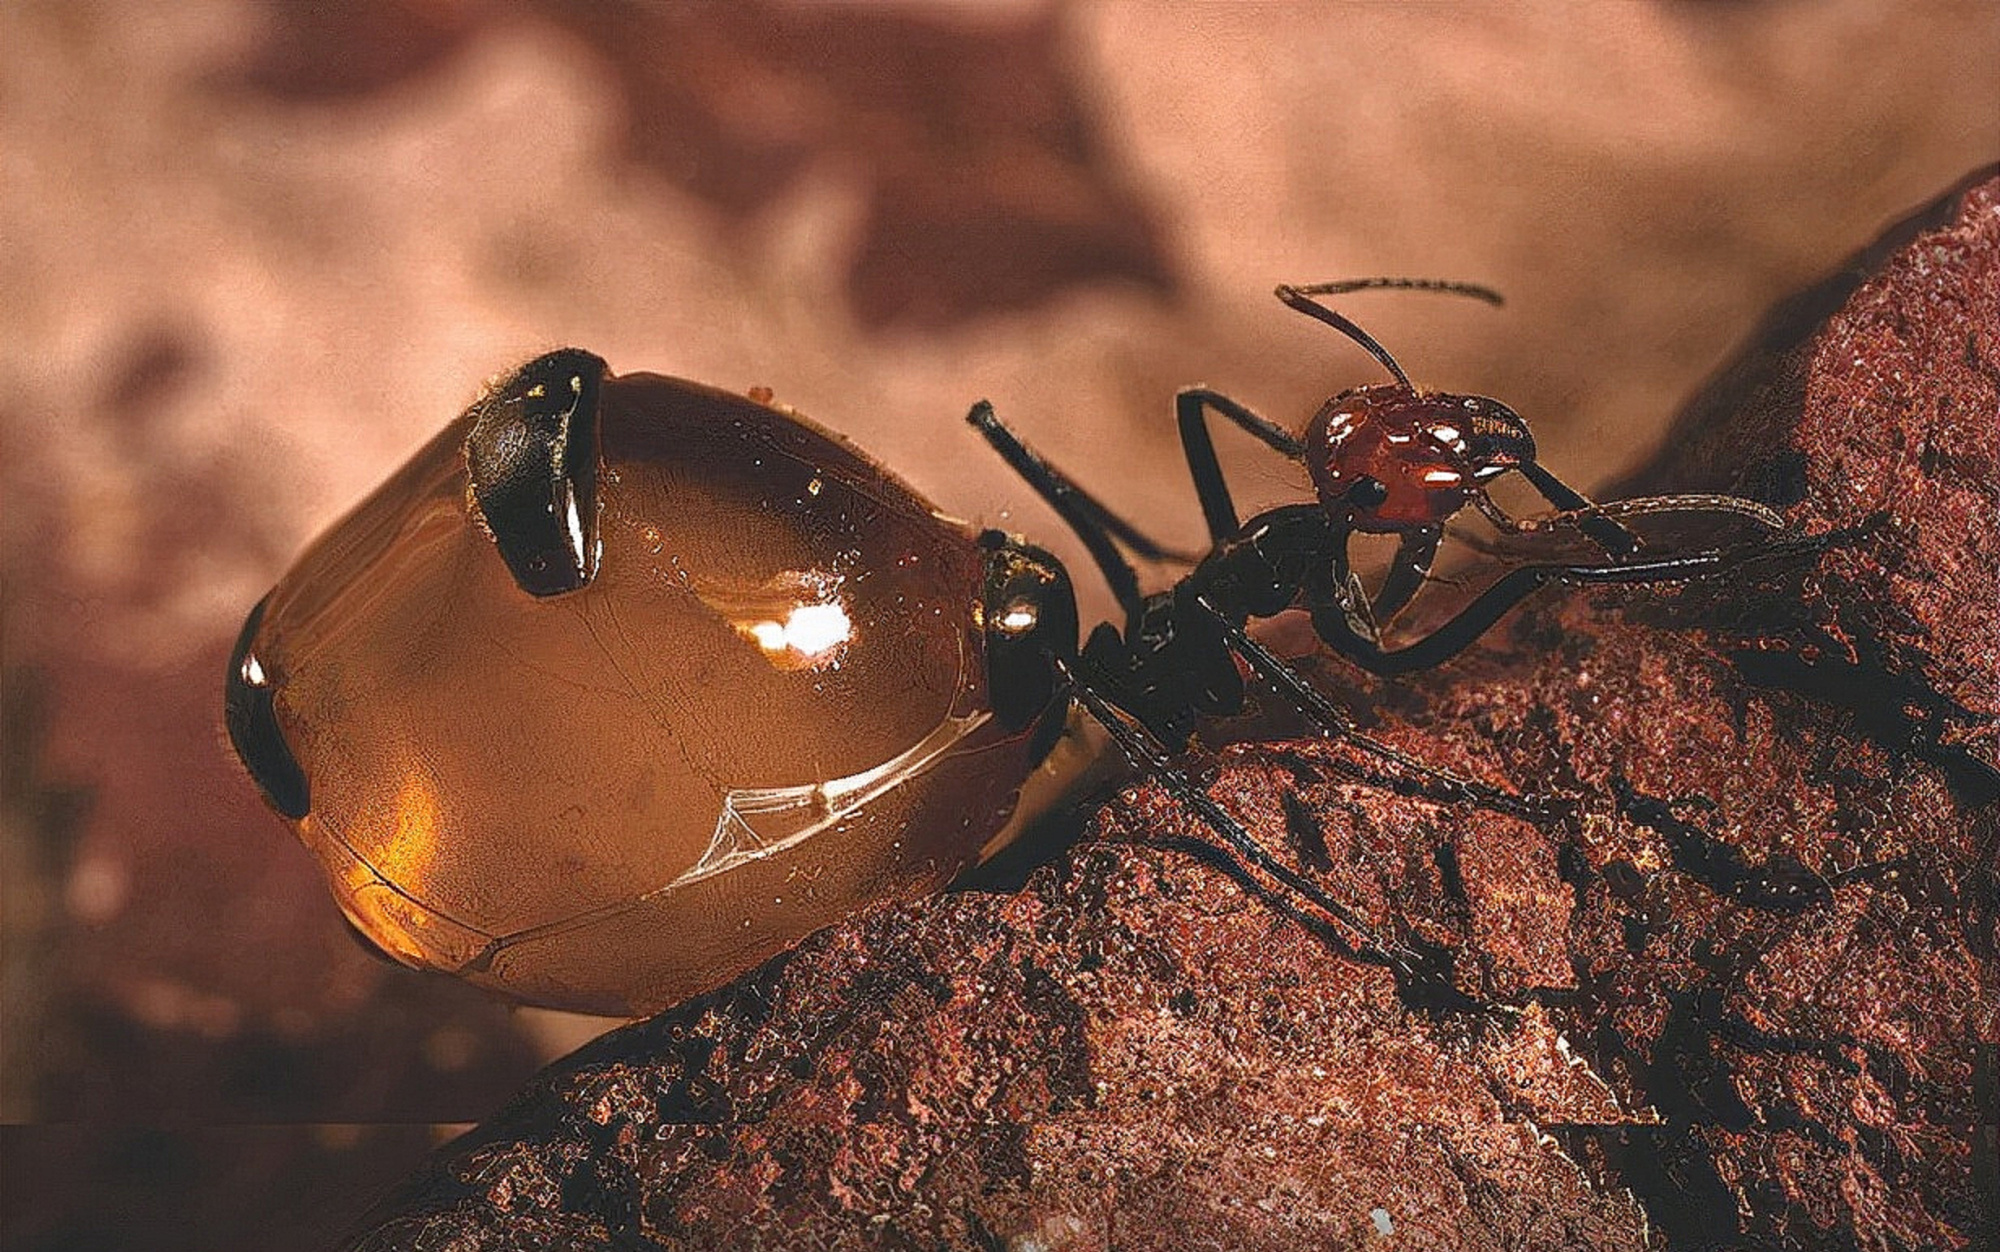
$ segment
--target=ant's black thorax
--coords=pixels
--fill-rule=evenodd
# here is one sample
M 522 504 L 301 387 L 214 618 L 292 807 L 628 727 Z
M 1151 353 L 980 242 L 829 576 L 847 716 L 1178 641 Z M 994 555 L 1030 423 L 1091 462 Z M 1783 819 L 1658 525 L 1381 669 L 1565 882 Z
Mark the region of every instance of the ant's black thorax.
M 1201 718 L 1235 714 L 1244 706 L 1244 682 L 1222 622 L 1242 627 L 1250 618 L 1275 616 L 1299 600 L 1299 592 L 1333 569 L 1337 540 L 1322 511 L 1309 504 L 1277 508 L 1249 520 L 1234 537 L 1216 545 L 1186 577 L 1167 590 L 1146 597 L 1127 621 L 1123 634 L 1107 622 L 1092 633 L 1083 650 L 1084 664 L 1116 702 L 1167 743 L 1183 742 Z

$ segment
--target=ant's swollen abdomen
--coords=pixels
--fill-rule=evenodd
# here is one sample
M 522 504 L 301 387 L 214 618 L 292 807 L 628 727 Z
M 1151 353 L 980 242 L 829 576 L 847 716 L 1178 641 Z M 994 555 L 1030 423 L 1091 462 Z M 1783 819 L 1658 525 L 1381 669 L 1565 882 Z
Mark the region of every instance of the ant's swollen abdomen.
M 1044 570 L 1031 624 L 1024 590 L 996 615 L 985 607 L 995 553 L 853 447 L 789 412 L 694 383 L 648 375 L 613 376 L 590 354 L 565 350 L 532 361 L 494 388 L 297 561 L 247 628 L 229 683 L 230 731 L 261 786 L 321 862 L 343 911 L 371 942 L 404 963 L 454 972 L 523 1000 L 608 1013 L 648 1010 L 713 986 L 872 900 L 934 891 L 1000 836 L 1030 765 L 1027 722 L 1054 697 L 1052 680 L 992 698 L 988 646 L 1076 633 L 1074 604 Z

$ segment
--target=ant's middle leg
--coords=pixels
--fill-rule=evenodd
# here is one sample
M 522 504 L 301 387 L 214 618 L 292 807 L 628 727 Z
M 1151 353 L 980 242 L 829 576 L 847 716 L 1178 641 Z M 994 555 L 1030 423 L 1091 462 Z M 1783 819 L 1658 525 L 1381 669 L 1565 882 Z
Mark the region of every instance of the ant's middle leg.
M 1350 952 L 1385 964 L 1403 978 L 1420 976 L 1427 965 L 1418 955 L 1394 940 L 1382 936 L 1353 910 L 1298 873 L 1274 858 L 1233 816 L 1173 764 L 1164 747 L 1144 727 L 1111 702 L 1066 660 L 1051 658 L 1066 691 L 1109 735 L 1127 761 L 1155 780 L 1178 801 L 1193 810 L 1210 829 L 1222 838 L 1239 864 L 1254 868 L 1334 921 L 1335 933 Z
M 1185 388 L 1176 395 L 1177 421 L 1185 458 L 1195 486 L 1212 543 L 1220 543 L 1235 536 L 1242 525 L 1215 452 L 1205 410 L 1212 409 L 1287 458 L 1296 461 L 1303 457 L 1302 444 L 1289 432 L 1222 393 L 1205 388 Z

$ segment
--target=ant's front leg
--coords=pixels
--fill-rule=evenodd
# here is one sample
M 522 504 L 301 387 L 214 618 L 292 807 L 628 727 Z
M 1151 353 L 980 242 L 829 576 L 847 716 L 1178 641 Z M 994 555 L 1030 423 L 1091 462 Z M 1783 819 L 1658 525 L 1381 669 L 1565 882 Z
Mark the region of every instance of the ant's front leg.
M 1443 530 L 1442 526 L 1422 526 L 1401 533 L 1398 549 L 1382 586 L 1371 606 L 1369 617 L 1378 627 L 1392 622 L 1407 605 L 1428 577 L 1441 541 Z
M 1435 667 L 1454 657 L 1482 636 L 1501 616 L 1539 588 L 1563 577 L 1568 567 L 1534 566 L 1519 568 L 1502 577 L 1453 618 L 1423 638 L 1397 650 L 1383 650 L 1370 607 L 1344 557 L 1309 578 L 1302 590 L 1315 632 L 1324 643 L 1364 669 L 1379 676 L 1391 676 Z
M 1613 558 L 1629 556 L 1641 549 L 1642 543 L 1631 531 L 1604 515 L 1598 506 L 1531 458 L 1516 468 L 1556 510 L 1578 517 L 1579 528 Z M 1506 516 L 1487 500 L 1482 490 L 1478 496 L 1479 506 L 1489 519 Z
M 1381 648 L 1378 634 L 1355 629 L 1351 586 L 1342 560 L 1309 577 L 1301 591 L 1320 639 L 1374 675 L 1389 676 L 1440 666 L 1477 641 L 1498 619 L 1538 589 L 1556 582 L 1583 584 L 1636 584 L 1691 581 L 1759 562 L 1814 556 L 1855 537 L 1856 530 L 1728 548 L 1716 548 L 1647 560 L 1605 565 L 1529 565 L 1510 570 L 1452 618 L 1423 638 L 1390 652 Z
M 1534 534 L 1565 524 L 1585 528 L 1592 519 L 1640 518 L 1681 514 L 1732 517 L 1746 520 L 1769 532 L 1781 532 L 1787 527 L 1782 516 L 1768 506 L 1753 500 L 1718 493 L 1684 493 L 1631 498 L 1564 509 L 1552 513 L 1518 518 L 1509 515 L 1482 492 L 1473 498 L 1477 507 L 1496 528 L 1507 534 Z
M 1338 525 L 1332 527 L 1330 553 L 1325 567 L 1313 571 L 1302 582 L 1302 592 L 1312 612 L 1316 634 L 1345 654 L 1354 655 L 1351 647 L 1380 652 L 1380 628 L 1373 605 L 1358 573 L 1352 568 L 1347 551 L 1352 532 Z M 1323 614 L 1331 621 L 1336 613 L 1340 622 L 1331 639 L 1320 621 Z M 1392 566 L 1391 579 L 1397 579 L 1403 551 L 1399 546 L 1397 566 Z M 1421 573 L 1413 581 L 1421 583 Z

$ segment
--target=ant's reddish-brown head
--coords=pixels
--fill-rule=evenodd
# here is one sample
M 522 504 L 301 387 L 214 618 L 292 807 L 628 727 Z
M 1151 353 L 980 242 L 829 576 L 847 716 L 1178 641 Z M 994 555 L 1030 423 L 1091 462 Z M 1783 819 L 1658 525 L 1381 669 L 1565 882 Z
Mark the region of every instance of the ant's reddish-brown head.
M 1440 525 L 1461 510 L 1481 484 L 1504 471 L 1532 463 L 1536 450 L 1524 421 L 1497 401 L 1483 397 L 1419 393 L 1402 385 L 1384 385 L 1351 390 L 1328 401 L 1309 423 L 1302 440 L 1302 454 L 1324 508 L 1357 531 L 1387 534 Z
M 1437 527 L 1461 510 L 1483 482 L 1509 469 L 1533 469 L 1536 446 L 1524 420 L 1505 405 L 1486 397 L 1421 392 L 1392 355 L 1362 328 L 1312 297 L 1371 289 L 1406 289 L 1465 296 L 1498 305 L 1499 294 L 1474 284 L 1419 279 L 1371 278 L 1303 286 L 1281 285 L 1276 293 L 1287 305 L 1331 326 L 1369 353 L 1394 376 L 1396 383 L 1356 389 L 1331 398 L 1308 424 L 1299 448 L 1326 511 L 1353 529 L 1369 533 L 1398 533 Z

